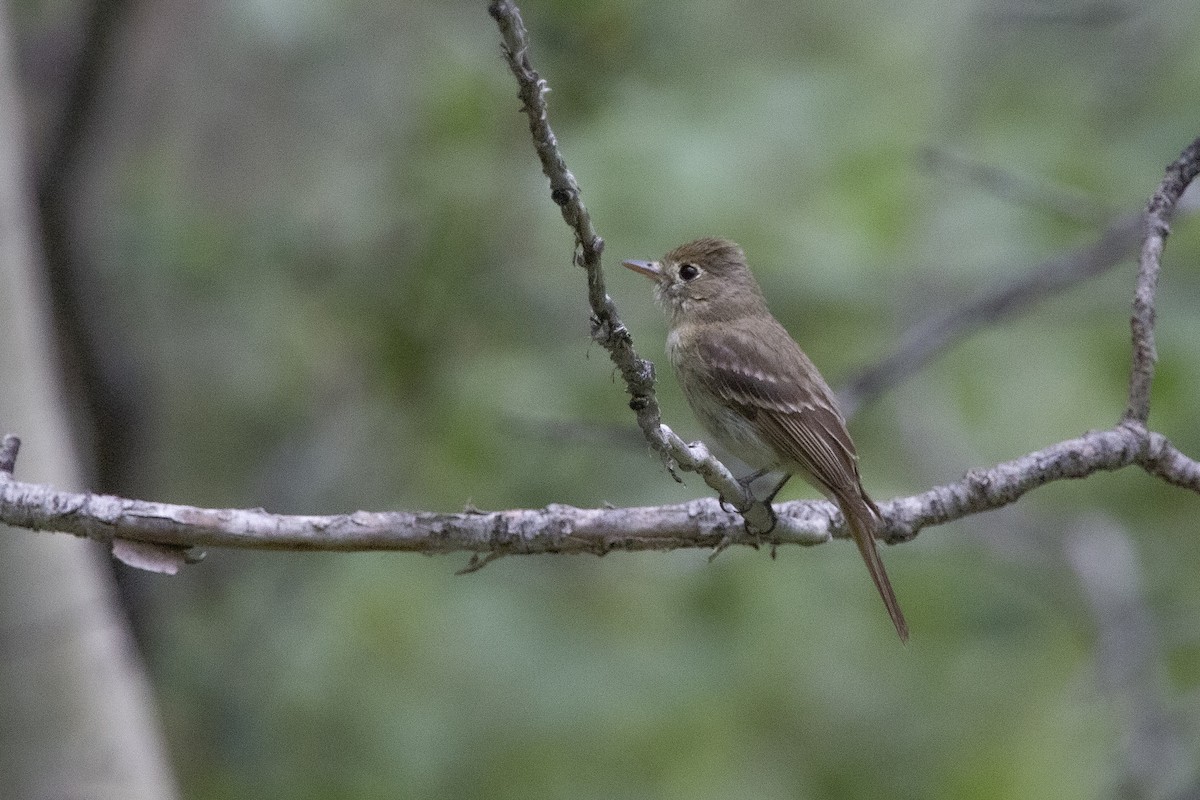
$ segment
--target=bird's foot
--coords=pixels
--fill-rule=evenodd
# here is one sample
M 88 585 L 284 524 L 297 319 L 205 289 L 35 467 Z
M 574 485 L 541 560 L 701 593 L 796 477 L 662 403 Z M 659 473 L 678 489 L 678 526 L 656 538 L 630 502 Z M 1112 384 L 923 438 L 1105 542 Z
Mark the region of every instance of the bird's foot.
M 742 490 L 743 495 L 747 500 L 743 508 L 731 502 L 723 495 L 719 495 L 718 499 L 721 509 L 727 511 L 732 511 L 744 515 L 758 502 L 753 493 L 751 485 L 758 477 L 761 477 L 761 473 L 755 473 L 745 478 L 739 479 L 738 482 Z
M 774 531 L 778 523 L 778 517 L 771 504 L 756 500 L 749 508 L 742 512 L 744 518 L 746 533 L 761 543 L 762 538 L 767 536 Z

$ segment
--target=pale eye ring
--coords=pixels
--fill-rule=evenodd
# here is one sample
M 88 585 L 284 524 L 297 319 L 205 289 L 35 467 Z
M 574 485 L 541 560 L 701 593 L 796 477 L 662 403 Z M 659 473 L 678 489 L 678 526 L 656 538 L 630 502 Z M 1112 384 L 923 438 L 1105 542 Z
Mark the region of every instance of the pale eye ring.
M 679 267 L 679 277 L 685 281 L 690 281 L 696 278 L 700 273 L 700 269 L 696 265 L 689 263 L 685 263 Z

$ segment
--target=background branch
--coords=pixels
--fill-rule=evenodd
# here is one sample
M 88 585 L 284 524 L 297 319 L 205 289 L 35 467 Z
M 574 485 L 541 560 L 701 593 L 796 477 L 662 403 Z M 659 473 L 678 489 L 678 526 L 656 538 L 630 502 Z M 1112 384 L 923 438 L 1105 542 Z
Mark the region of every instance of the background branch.
M 939 147 L 927 146 L 918 151 L 918 164 L 926 169 L 960 177 L 976 184 L 997 197 L 1013 202 L 1041 209 L 1071 220 L 1091 224 L 1103 222 L 1109 215 L 1096 204 L 1090 201 L 1080 193 L 1045 185 L 1041 182 L 1015 175 L 1006 170 L 975 161 Z
M 1075 525 L 1064 541 L 1065 555 L 1079 583 L 1097 634 L 1095 659 L 1099 682 L 1113 709 L 1124 722 L 1116 783 L 1119 797 L 1165 798 L 1175 796 L 1175 790 L 1186 781 L 1189 761 L 1187 741 L 1167 691 L 1165 652 L 1146 594 L 1136 549 L 1128 533 L 1114 520 L 1092 513 Z
M 101 299 L 105 290 L 100 273 L 80 239 L 81 174 L 94 154 L 100 122 L 113 110 L 101 100 L 110 87 L 114 63 L 118 60 L 121 35 L 133 6 L 129 0 L 93 0 L 82 7 L 82 33 L 78 50 L 63 68 L 62 102 L 53 105 L 43 130 L 35 130 L 33 140 L 40 143 L 35 184 L 40 236 L 58 348 L 63 362 L 76 439 L 88 457 L 84 460 L 99 486 L 109 490 L 120 490 L 134 451 L 139 422 L 148 418 L 138 358 L 132 356 L 127 325 L 113 317 L 112 304 Z
M 93 543 L 61 537 L 34 537 L 4 529 L 0 531 L 0 756 L 0 796 L 7 798 L 84 797 L 94 800 L 168 800 L 178 796 L 148 679 L 119 606 L 108 555 Z M 73 394 L 64 382 L 61 354 L 55 352 L 44 254 L 38 240 L 33 191 L 28 184 L 25 113 L 10 47 L 14 9 L 5 5 L 0 15 L 0 168 L 0 417 L 38 443 L 21 458 L 25 475 L 56 486 L 88 485 L 82 458 L 71 430 L 70 405 Z M 20 444 L 13 437 L 0 444 L 0 475 L 10 474 Z
M 863 406 L 919 371 L 939 355 L 980 330 L 999 324 L 1031 309 L 1039 302 L 1109 270 L 1121 262 L 1136 249 L 1142 229 L 1143 214 L 1128 214 L 1112 221 L 1095 242 L 1079 249 L 1056 255 L 1018 275 L 1002 282 L 957 308 L 934 314 L 910 327 L 902 336 L 896 350 L 875 364 L 856 373 L 838 393 L 844 413 L 849 417 Z

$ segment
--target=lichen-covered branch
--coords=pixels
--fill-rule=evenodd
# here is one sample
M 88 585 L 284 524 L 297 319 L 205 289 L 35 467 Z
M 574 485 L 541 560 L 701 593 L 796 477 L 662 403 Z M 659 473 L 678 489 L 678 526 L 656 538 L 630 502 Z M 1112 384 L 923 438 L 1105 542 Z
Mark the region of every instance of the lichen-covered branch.
M 1179 487 L 1200 493 L 1200 463 L 1182 453 L 1165 437 L 1158 433 L 1150 432 L 1148 440 L 1148 450 L 1139 460 L 1140 465 L 1151 475 Z
M 496 555 L 662 550 L 764 543 L 764 539 L 747 533 L 742 517 L 709 498 L 669 506 L 589 509 L 555 505 L 540 509 L 450 513 L 414 512 L 358 512 L 328 516 L 273 515 L 261 509 L 211 509 L 127 499 L 107 495 L 61 492 L 46 486 L 19 482 L 9 473 L 0 473 L 0 522 L 17 527 L 65 532 L 106 542 L 122 540 L 175 547 L 220 547 L 314 551 L 358 551 L 387 550 L 435 553 L 463 552 Z M 987 469 L 972 471 L 958 481 L 880 504 L 886 522 L 882 534 L 890 543 L 910 540 L 925 528 L 1008 505 L 1041 485 L 1139 464 L 1166 481 L 1200 493 L 1200 465 L 1178 453 L 1164 438 L 1136 425 L 1123 424 L 1111 430 L 1091 432 Z M 779 523 L 765 541 L 771 544 L 818 544 L 844 535 L 844 523 L 837 509 L 826 501 L 797 501 L 778 505 Z
M 592 313 L 592 337 L 607 350 L 620 372 L 632 398 L 631 406 L 637 414 L 639 425 L 653 444 L 665 453 L 665 446 L 659 434 L 660 414 L 654 391 L 654 364 L 637 357 L 628 330 L 620 320 L 615 304 L 607 293 L 601 263 L 604 242 L 597 233 L 582 199 L 578 182 L 568 168 L 548 119 L 545 95 L 550 89 L 530 63 L 528 36 L 519 11 L 513 3 L 497 0 L 489 5 L 489 12 L 498 24 L 502 39 L 502 51 L 506 62 L 517 81 L 523 113 L 528 117 L 530 132 L 543 172 L 549 180 L 551 198 L 559 207 L 564 219 L 575 233 L 575 263 L 586 270 L 588 285 L 588 298 Z
M 596 231 L 582 199 L 578 182 L 568 168 L 548 119 L 545 95 L 550 90 L 546 82 L 531 65 L 528 35 L 518 8 L 511 0 L 492 0 L 489 10 L 501 33 L 504 58 L 518 85 L 522 109 L 528 118 L 531 137 L 544 174 L 549 178 L 551 199 L 559 206 L 564 219 L 576 234 L 575 263 L 586 270 L 593 339 L 607 351 L 621 375 L 631 399 L 629 404 L 647 441 L 662 457 L 674 476 L 674 466 L 700 474 L 707 484 L 737 508 L 744 508 L 746 521 L 755 529 L 766 530 L 771 524 L 770 510 L 753 500 L 725 466 L 700 445 L 688 445 L 663 424 L 654 388 L 655 378 L 654 365 L 636 354 L 629 331 L 621 320 L 614 302 L 606 292 L 602 263 L 603 241 Z

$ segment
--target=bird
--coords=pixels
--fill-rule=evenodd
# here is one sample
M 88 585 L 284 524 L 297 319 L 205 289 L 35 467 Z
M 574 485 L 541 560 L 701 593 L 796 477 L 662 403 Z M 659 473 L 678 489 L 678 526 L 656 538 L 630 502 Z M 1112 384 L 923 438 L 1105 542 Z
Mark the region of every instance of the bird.
M 751 498 L 750 484 L 771 472 L 783 474 L 762 502 L 768 506 L 790 478 L 797 475 L 838 505 L 901 641 L 909 640 L 908 627 L 874 539 L 882 523 L 881 513 L 862 485 L 857 452 L 833 393 L 816 366 L 772 313 L 739 245 L 726 239 L 707 236 L 674 248 L 658 261 L 624 260 L 622 265 L 654 281 L 654 296 L 669 318 L 666 352 L 684 395 L 698 420 L 724 449 L 755 471 L 741 480 Z

